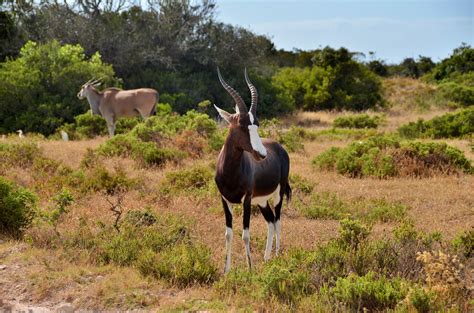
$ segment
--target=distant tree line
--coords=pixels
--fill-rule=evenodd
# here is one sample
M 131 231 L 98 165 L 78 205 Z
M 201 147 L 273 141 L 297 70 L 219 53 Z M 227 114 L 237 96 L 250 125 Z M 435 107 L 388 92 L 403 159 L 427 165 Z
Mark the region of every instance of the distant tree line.
M 151 87 L 160 91 L 160 102 L 170 104 L 174 111 L 181 113 L 197 108 L 197 104 L 205 99 L 229 109 L 234 105 L 217 80 L 216 67 L 220 67 L 225 79 L 249 102 L 249 93 L 243 77 L 244 67 L 249 69 L 251 79 L 259 91 L 259 112 L 263 117 L 287 113 L 297 109 L 309 110 L 332 109 L 363 110 L 383 105 L 380 76 L 400 75 L 417 78 L 435 73 L 432 79 L 439 81 L 461 71 L 472 72 L 473 48 L 465 45 L 455 50 L 452 57 L 437 64 L 427 57 L 409 58 L 394 66 L 373 58 L 367 62 L 361 61 L 363 55 L 343 48 L 336 49 L 329 47 L 308 51 L 298 50 L 288 51 L 276 49 L 272 41 L 265 36 L 258 35 L 244 28 L 222 23 L 215 19 L 216 5 L 215 0 L 62 0 L 22 1 L 0 0 L 0 132 L 9 132 L 20 129 L 50 134 L 62 124 L 72 122 L 75 116 L 88 110 L 88 104 L 75 96 L 82 83 L 93 77 L 103 78 L 105 86 L 117 86 L 125 88 Z M 464 95 L 470 96 L 470 83 L 458 77 L 468 88 L 462 89 Z M 210 106 L 199 108 L 215 115 Z

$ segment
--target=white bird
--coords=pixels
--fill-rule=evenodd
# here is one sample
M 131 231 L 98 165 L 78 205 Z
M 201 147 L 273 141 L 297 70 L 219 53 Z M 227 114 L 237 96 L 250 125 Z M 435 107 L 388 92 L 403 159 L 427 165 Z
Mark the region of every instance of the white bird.
M 21 130 L 19 130 L 17 131 L 19 138 L 23 139 L 24 137 L 23 131 Z
M 60 133 L 63 141 L 69 141 L 69 137 L 67 133 L 68 132 L 66 132 L 63 130 L 61 130 Z

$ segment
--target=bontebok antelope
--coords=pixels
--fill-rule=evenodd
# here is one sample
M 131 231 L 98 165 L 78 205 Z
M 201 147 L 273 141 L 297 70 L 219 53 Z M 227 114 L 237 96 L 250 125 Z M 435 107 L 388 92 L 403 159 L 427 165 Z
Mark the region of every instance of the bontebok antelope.
M 94 88 L 102 84 L 97 80 L 90 80 L 83 85 L 77 95 L 79 99 L 87 98 L 93 114 L 101 115 L 106 121 L 108 129 L 109 135 L 113 137 L 115 130 L 115 125 L 118 118 L 123 117 L 131 117 L 140 115 L 145 119 L 155 113 L 156 105 L 158 101 L 158 93 L 155 89 L 147 88 L 128 90 L 123 90 L 116 88 L 108 88 L 100 92 Z
M 218 68 L 218 76 L 222 85 L 235 101 L 236 114 L 231 114 L 215 106 L 219 114 L 229 125 L 229 130 L 225 143 L 220 152 L 218 159 L 215 180 L 221 195 L 226 221 L 226 256 L 224 272 L 228 272 L 231 265 L 231 249 L 233 233 L 232 226 L 232 204 L 238 204 L 243 203 L 243 233 L 242 238 L 245 244 L 248 267 L 251 268 L 249 223 L 250 224 L 251 205 L 257 205 L 267 222 L 268 232 L 264 257 L 265 261 L 269 260 L 272 249 L 274 233 L 276 238 L 276 255 L 280 247 L 281 224 L 280 220 L 282 203 L 284 194 L 289 201 L 291 194 L 291 189 L 288 182 L 289 172 L 289 156 L 282 146 L 273 140 L 261 139 L 258 134 L 257 103 L 258 97 L 256 89 L 250 81 L 245 70 L 245 79 L 251 93 L 251 106 L 249 112 L 241 96 L 224 81 Z M 269 204 L 269 200 L 273 201 L 274 213 Z

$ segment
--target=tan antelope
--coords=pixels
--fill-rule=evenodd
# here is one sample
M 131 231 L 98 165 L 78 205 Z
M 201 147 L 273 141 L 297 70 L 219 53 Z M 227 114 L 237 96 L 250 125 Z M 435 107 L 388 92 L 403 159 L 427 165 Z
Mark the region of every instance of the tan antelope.
M 103 91 L 99 91 L 95 88 L 102 83 L 98 80 L 90 80 L 82 85 L 81 89 L 76 96 L 81 99 L 87 98 L 93 114 L 100 115 L 106 120 L 108 130 L 110 137 L 114 136 L 116 122 L 119 117 L 132 117 L 140 115 L 145 119 L 154 114 L 156 109 L 156 104 L 159 99 L 158 93 L 155 89 L 147 88 L 128 90 L 122 90 L 118 88 L 107 88 Z
M 243 203 L 243 233 L 242 238 L 245 244 L 248 267 L 251 268 L 249 225 L 250 221 L 251 205 L 257 205 L 267 223 L 268 231 L 264 258 L 266 262 L 271 254 L 274 234 L 276 238 L 276 255 L 280 248 L 281 224 L 280 220 L 283 197 L 291 198 L 291 188 L 288 181 L 290 162 L 288 154 L 282 146 L 273 140 L 260 138 L 258 132 L 259 123 L 257 117 L 257 90 L 250 81 L 245 70 L 245 78 L 251 93 L 251 107 L 249 112 L 241 96 L 224 81 L 218 69 L 218 76 L 222 85 L 235 101 L 236 105 L 236 114 L 231 114 L 215 106 L 220 115 L 229 125 L 229 132 L 218 158 L 215 180 L 220 192 L 226 220 L 226 259 L 224 269 L 225 274 L 230 270 L 231 262 L 231 250 L 233 233 L 232 226 L 232 204 L 238 204 Z M 274 212 L 270 206 L 269 200 L 273 200 Z

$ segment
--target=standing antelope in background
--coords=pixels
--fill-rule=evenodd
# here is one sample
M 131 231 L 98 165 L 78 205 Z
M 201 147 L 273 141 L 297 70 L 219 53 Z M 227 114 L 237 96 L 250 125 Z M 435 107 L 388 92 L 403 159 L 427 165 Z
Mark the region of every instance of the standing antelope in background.
M 250 81 L 245 70 L 245 76 L 246 82 L 251 92 L 251 107 L 249 113 L 243 100 L 237 92 L 224 81 L 218 68 L 217 70 L 220 82 L 236 103 L 236 114 L 231 114 L 215 106 L 220 115 L 229 125 L 229 131 L 224 145 L 220 152 L 218 159 L 215 180 L 221 195 L 226 221 L 226 258 L 224 272 L 228 272 L 231 265 L 231 250 L 233 233 L 232 226 L 232 216 L 231 205 L 243 203 L 243 233 L 242 238 L 245 244 L 248 267 L 251 269 L 249 222 L 250 224 L 251 205 L 257 205 L 267 222 L 268 230 L 264 259 L 266 262 L 271 256 L 274 232 L 276 236 L 276 255 L 280 247 L 281 224 L 280 220 L 283 198 L 285 194 L 288 201 L 291 197 L 291 189 L 288 181 L 290 164 L 288 154 L 281 145 L 272 140 L 260 138 L 258 132 L 259 125 L 256 114 L 257 106 L 257 90 Z M 269 204 L 269 199 L 273 199 L 274 213 Z
M 140 115 L 145 119 L 155 113 L 157 103 L 159 99 L 158 93 L 155 89 L 147 88 L 128 90 L 123 90 L 116 88 L 107 88 L 101 92 L 94 88 L 101 84 L 99 80 L 90 80 L 82 85 L 81 89 L 77 95 L 81 100 L 87 97 L 89 103 L 93 114 L 101 115 L 106 121 L 109 134 L 112 137 L 115 131 L 115 125 L 118 118 L 123 117 L 132 117 Z

